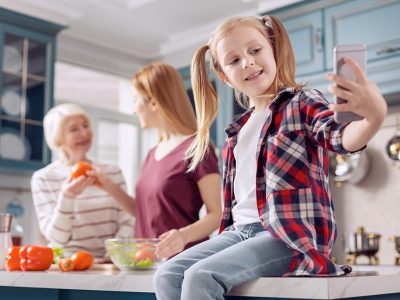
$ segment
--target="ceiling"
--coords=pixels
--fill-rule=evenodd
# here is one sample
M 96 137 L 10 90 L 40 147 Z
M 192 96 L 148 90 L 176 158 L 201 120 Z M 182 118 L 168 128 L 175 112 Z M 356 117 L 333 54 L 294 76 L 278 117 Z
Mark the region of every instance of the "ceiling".
M 255 15 L 303 0 L 78 0 L 0 0 L 0 6 L 39 18 L 66 26 L 64 30 L 58 35 L 58 59 L 67 62 L 75 62 L 81 65 L 99 65 L 99 69 L 110 71 L 110 67 L 116 69 L 113 73 L 123 75 L 127 72 L 132 73 L 132 69 L 153 60 L 168 60 L 168 57 L 179 57 L 180 53 L 188 49 L 190 53 L 199 45 L 206 42 L 212 31 L 220 22 L 228 17 L 238 15 Z

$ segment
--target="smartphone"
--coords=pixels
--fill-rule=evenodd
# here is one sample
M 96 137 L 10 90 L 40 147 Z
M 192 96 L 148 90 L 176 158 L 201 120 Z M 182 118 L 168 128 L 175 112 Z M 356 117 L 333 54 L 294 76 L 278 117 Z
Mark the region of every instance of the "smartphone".
M 355 81 L 356 77 L 351 67 L 347 64 L 343 63 L 343 57 L 349 57 L 356 61 L 365 73 L 366 71 L 366 50 L 365 45 L 361 44 L 353 44 L 351 45 L 340 45 L 336 46 L 333 50 L 333 55 L 334 59 L 333 63 L 334 69 L 334 73 L 343 77 L 349 80 Z M 339 123 L 355 121 L 363 119 L 363 117 L 351 112 L 335 112 L 334 117 L 336 122 Z M 335 103 L 339 104 L 347 102 L 346 100 L 339 97 L 335 97 Z

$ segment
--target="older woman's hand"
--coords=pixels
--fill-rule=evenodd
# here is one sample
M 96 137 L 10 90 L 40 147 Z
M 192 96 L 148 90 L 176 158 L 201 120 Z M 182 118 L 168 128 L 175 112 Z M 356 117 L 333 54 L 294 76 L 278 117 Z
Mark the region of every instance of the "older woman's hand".
M 81 176 L 76 179 L 72 179 L 72 177 L 67 178 L 64 182 L 61 188 L 61 191 L 64 196 L 70 198 L 74 198 L 80 194 L 89 186 L 93 184 L 94 184 L 95 180 L 94 178 L 86 176 Z

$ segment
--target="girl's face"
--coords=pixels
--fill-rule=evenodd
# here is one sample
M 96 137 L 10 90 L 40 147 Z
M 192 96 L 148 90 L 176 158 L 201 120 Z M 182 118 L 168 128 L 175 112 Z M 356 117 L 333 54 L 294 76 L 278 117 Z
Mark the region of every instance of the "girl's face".
M 65 122 L 63 139 L 63 143 L 62 145 L 65 151 L 71 156 L 84 156 L 89 150 L 91 146 L 93 134 L 89 121 L 83 116 L 71 116 L 66 118 Z
M 147 99 L 142 95 L 133 87 L 132 91 L 134 104 L 134 112 L 138 117 L 142 128 L 153 128 L 154 126 L 155 113 L 153 107 L 150 100 Z
M 218 42 L 216 48 L 218 61 L 223 71 L 222 77 L 227 84 L 243 93 L 253 100 L 258 96 L 266 94 L 269 90 L 276 76 L 276 63 L 274 58 L 273 51 L 268 41 L 259 31 L 252 27 L 248 26 L 237 26 L 232 29 L 229 34 Z

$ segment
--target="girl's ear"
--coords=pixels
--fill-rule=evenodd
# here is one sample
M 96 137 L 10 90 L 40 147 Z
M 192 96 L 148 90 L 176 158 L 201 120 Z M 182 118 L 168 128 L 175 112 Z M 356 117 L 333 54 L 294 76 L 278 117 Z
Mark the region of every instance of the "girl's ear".
M 151 108 L 153 111 L 157 111 L 159 108 L 159 104 L 153 101 L 151 101 L 150 106 L 151 104 Z
M 229 81 L 229 80 L 223 72 L 219 72 L 217 73 L 219 78 L 219 79 L 223 81 L 225 83 L 230 87 L 233 88 Z

